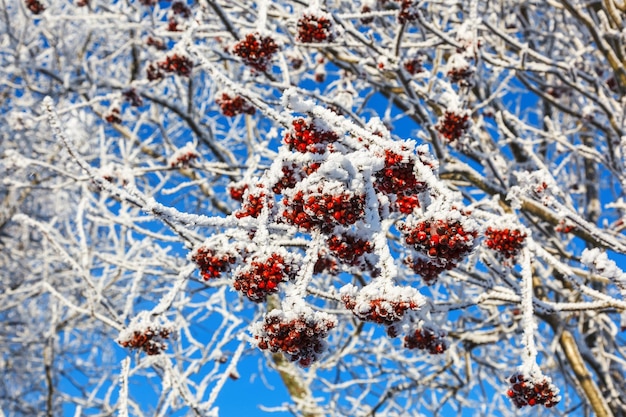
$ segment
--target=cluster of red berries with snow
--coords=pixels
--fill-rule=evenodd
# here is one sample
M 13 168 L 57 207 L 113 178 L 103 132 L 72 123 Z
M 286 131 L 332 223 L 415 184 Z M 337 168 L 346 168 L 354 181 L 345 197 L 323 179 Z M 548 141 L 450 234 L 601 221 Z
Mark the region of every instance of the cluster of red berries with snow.
M 225 272 L 230 271 L 231 267 L 236 261 L 236 257 L 233 253 L 220 251 L 203 246 L 201 246 L 192 253 L 191 260 L 197 264 L 204 280 L 207 280 L 220 277 Z
M 420 275 L 426 284 L 430 285 L 434 284 L 441 273 L 446 270 L 449 270 L 455 267 L 455 263 L 450 263 L 445 266 L 441 266 L 438 262 L 433 262 L 430 260 L 419 257 L 415 259 L 408 257 L 405 262 L 416 274 Z
M 397 336 L 398 330 L 395 325 L 403 319 L 408 310 L 414 311 L 419 309 L 424 303 L 423 297 L 412 287 L 403 288 L 394 286 L 391 284 L 371 284 L 358 290 L 355 286 L 349 284 L 341 288 L 340 292 L 342 301 L 347 309 L 352 311 L 355 316 L 364 321 L 367 321 L 388 326 L 387 333 L 392 337 Z
M 463 87 L 473 86 L 472 77 L 475 72 L 475 68 L 466 57 L 463 53 L 455 53 L 450 58 L 447 65 L 447 70 L 446 74 L 451 83 L 457 84 Z
M 413 0 L 402 0 L 399 14 L 398 15 L 398 23 L 403 24 L 417 20 L 419 16 L 418 2 Z
M 281 282 L 291 280 L 295 275 L 295 271 L 292 264 L 286 262 L 285 254 L 273 253 L 265 257 L 256 257 L 239 271 L 235 274 L 234 288 L 242 293 L 249 299 L 254 302 L 260 302 L 265 301 L 267 295 L 278 291 L 278 286 Z
M 335 39 L 336 35 L 333 30 L 333 25 L 331 20 L 325 16 L 318 16 L 307 14 L 298 20 L 297 27 L 298 31 L 297 38 L 298 41 L 304 43 L 314 43 L 331 42 Z
M 38 14 L 42 13 L 46 9 L 44 5 L 40 2 L 37 0 L 25 0 L 26 7 L 34 14 Z
M 429 327 L 424 326 L 415 330 L 404 338 L 404 347 L 410 349 L 415 349 L 426 350 L 431 354 L 442 354 L 447 350 L 448 344 L 445 338 L 446 334 L 444 331 L 439 330 L 435 330 Z
M 136 107 L 140 107 L 143 105 L 143 101 L 141 97 L 136 91 L 135 89 L 131 88 L 132 89 L 125 90 L 122 94 L 125 100 L 131 104 L 131 106 Z
M 175 54 L 168 56 L 162 61 L 158 62 L 158 68 L 166 72 L 188 77 L 191 73 L 193 66 L 193 62 L 187 57 L 182 55 Z
M 519 409 L 528 405 L 533 406 L 538 405 L 542 405 L 548 408 L 555 406 L 561 399 L 558 388 L 552 383 L 550 379 L 544 376 L 537 378 L 527 376 L 521 373 L 519 373 L 510 377 L 511 388 L 507 391 L 507 395 Z
M 443 267 L 450 265 L 456 265 L 456 262 L 473 250 L 477 232 L 473 229 L 466 229 L 460 220 L 434 219 L 428 219 L 411 226 L 405 223 L 400 227 L 405 236 L 405 242 L 410 245 L 418 252 L 426 256 L 432 260 L 436 260 L 436 264 Z M 461 213 L 462 218 L 467 217 Z
M 316 193 L 311 190 L 303 191 L 299 191 L 291 198 L 286 197 L 283 201 L 286 208 L 283 212 L 283 216 L 286 221 L 307 230 L 310 230 L 317 227 L 324 232 L 330 232 L 335 225 L 347 226 L 355 223 L 364 216 L 364 207 L 365 199 L 363 195 L 354 194 L 349 191 L 341 191 L 332 193 L 324 192 L 321 185 Z
M 181 16 L 184 18 L 189 18 L 191 14 L 191 11 L 187 4 L 181 1 L 177 1 L 173 3 L 172 4 L 171 9 L 174 14 L 177 15 Z
M 526 237 L 526 234 L 517 229 L 508 229 L 510 228 L 498 229 L 488 227 L 485 233 L 486 238 L 485 243 L 489 248 L 499 253 L 506 259 L 514 258 L 519 252 L 523 245 Z
M 413 58 L 406 61 L 405 61 L 403 65 L 405 69 L 409 74 L 414 75 L 420 73 L 424 71 L 422 59 L 418 57 L 417 58 Z
M 395 207 L 398 211 L 409 215 L 415 207 L 419 207 L 419 201 L 417 194 L 426 189 L 425 183 L 418 180 L 414 172 L 415 164 L 414 158 L 409 156 L 404 156 L 386 149 L 385 154 L 385 164 L 384 168 L 376 173 L 374 187 L 379 191 L 386 194 L 395 194 L 396 198 Z
M 365 266 L 364 254 L 373 252 L 372 244 L 368 240 L 359 238 L 355 235 L 346 233 L 341 235 L 332 235 L 327 241 L 328 248 L 333 255 L 334 255 L 347 265 L 352 266 Z
M 142 350 L 149 355 L 156 355 L 168 348 L 164 340 L 169 339 L 171 333 L 171 329 L 165 328 L 158 326 L 148 326 L 140 330 L 133 330 L 125 329 L 120 335 L 118 342 L 122 347 L 137 350 Z
M 146 44 L 149 46 L 152 46 L 161 51 L 166 50 L 167 48 L 164 41 L 160 39 L 149 36 L 146 40 Z
M 296 362 L 303 367 L 307 367 L 317 360 L 324 351 L 326 347 L 325 339 L 329 331 L 337 325 L 336 319 L 331 315 L 321 312 L 314 312 L 307 310 L 297 312 L 292 310 L 286 312 L 279 310 L 273 310 L 267 314 L 263 323 L 258 323 L 253 330 L 259 348 L 273 352 L 284 352 L 292 362 Z
M 281 194 L 284 190 L 293 188 L 306 177 L 318 170 L 321 165 L 319 162 L 312 162 L 302 165 L 292 163 L 285 165 L 281 168 L 282 174 L 279 181 L 274 184 L 273 191 L 277 194 Z
M 440 118 L 435 128 L 448 142 L 452 142 L 462 137 L 469 127 L 469 116 L 465 113 L 459 113 L 452 111 L 446 111 L 443 117 Z
M 288 146 L 289 150 L 295 150 L 301 153 L 311 152 L 312 153 L 325 153 L 328 144 L 338 141 L 338 135 L 330 129 L 326 129 L 320 121 L 316 120 L 309 122 L 302 118 L 298 118 L 292 122 L 293 129 L 284 136 L 284 141 Z
M 108 112 L 104 114 L 104 119 L 109 123 L 115 123 L 117 124 L 122 123 L 121 115 L 120 113 L 120 109 L 115 107 L 111 108 Z
M 226 93 L 222 93 L 221 97 L 216 100 L 216 102 L 220 107 L 220 109 L 223 115 L 229 117 L 233 117 L 239 114 L 244 114 L 255 115 L 256 109 L 240 96 L 236 96 L 232 97 Z
M 272 202 L 268 198 L 266 193 L 261 190 L 262 186 L 260 185 L 253 190 L 248 187 L 242 198 L 242 208 L 234 214 L 239 219 L 246 217 L 258 218 L 266 204 L 271 208 Z M 233 194 L 231 188 L 231 197 Z
M 273 56 L 278 50 L 278 46 L 272 38 L 257 34 L 251 33 L 233 47 L 233 53 L 241 58 L 245 64 L 260 72 L 265 72 Z

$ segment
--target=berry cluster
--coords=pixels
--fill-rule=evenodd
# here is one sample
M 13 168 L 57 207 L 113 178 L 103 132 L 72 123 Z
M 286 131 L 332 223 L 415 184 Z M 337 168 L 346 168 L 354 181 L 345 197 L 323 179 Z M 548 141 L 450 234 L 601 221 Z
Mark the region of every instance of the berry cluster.
M 176 54 L 166 57 L 165 60 L 158 62 L 158 68 L 166 72 L 188 77 L 191 73 L 193 66 L 193 62 L 189 58 Z
M 123 340 L 119 340 L 118 343 L 125 348 L 137 349 L 141 349 L 149 355 L 155 355 L 160 353 L 167 348 L 164 340 L 169 338 L 171 330 L 163 328 L 159 329 L 153 329 L 152 327 L 148 327 L 142 332 L 137 330 L 128 335 L 128 337 Z
M 404 337 L 404 346 L 409 349 L 414 349 L 427 350 L 431 354 L 440 354 L 446 351 L 448 345 L 445 339 L 446 333 L 443 331 L 436 331 L 433 329 L 428 327 L 424 327 L 420 329 L 417 329 L 412 333 Z
M 324 16 L 305 15 L 298 20 L 297 27 L 298 31 L 297 38 L 298 41 L 304 43 L 312 43 L 331 42 L 335 39 L 335 34 L 332 29 L 332 24 L 331 20 Z
M 222 252 L 202 246 L 197 249 L 192 255 L 191 260 L 197 264 L 200 269 L 203 279 L 208 280 L 214 278 L 218 278 L 222 273 L 230 271 L 231 265 L 235 263 L 236 259 L 233 253 Z
M 189 18 L 191 14 L 191 11 L 189 7 L 184 2 L 180 1 L 175 1 L 177 2 L 172 3 L 171 9 L 172 11 L 175 15 L 179 15 L 185 18 Z
M 281 194 L 286 189 L 294 188 L 297 184 L 299 182 L 307 176 L 318 170 L 321 164 L 317 162 L 311 162 L 301 166 L 295 163 L 291 163 L 290 165 L 284 165 L 282 168 L 282 175 L 280 179 L 273 187 L 273 191 L 277 194 Z
M 167 49 L 167 48 L 163 40 L 149 36 L 146 40 L 146 44 L 149 46 L 153 46 L 158 50 L 163 50 Z
M 324 232 L 330 232 L 335 225 L 340 225 L 345 226 L 353 224 L 358 220 L 364 216 L 364 206 L 365 198 L 361 195 L 355 195 L 348 192 L 336 194 L 320 193 L 306 193 L 303 191 L 299 191 L 294 195 L 292 199 L 286 198 L 282 202 L 287 207 L 282 214 L 285 220 L 292 224 L 307 230 L 318 227 Z
M 25 0 L 26 7 L 34 14 L 39 14 L 46 10 L 45 6 L 40 2 L 41 1 L 36 0 Z
M 407 214 L 411 213 L 415 207 L 419 207 L 419 201 L 417 194 L 426 188 L 425 183 L 417 180 L 414 172 L 415 162 L 412 158 L 406 157 L 386 149 L 385 154 L 385 164 L 384 168 L 376 173 L 374 186 L 377 190 L 386 194 L 396 194 L 396 209 L 401 212 Z
M 424 281 L 427 285 L 431 285 L 436 282 L 438 277 L 444 270 L 448 269 L 452 269 L 455 265 L 452 263 L 448 264 L 444 267 L 445 266 L 441 266 L 436 262 L 432 262 L 428 260 L 420 258 L 416 259 L 410 257 L 405 260 L 407 265 L 409 265 L 414 272 L 422 277 Z
M 233 117 L 239 114 L 246 114 L 253 115 L 256 111 L 254 107 L 248 103 L 245 99 L 240 96 L 236 96 L 232 97 L 227 93 L 223 93 L 220 98 L 217 99 L 216 102 L 220 107 L 221 111 L 223 115 L 229 117 Z
M 450 80 L 450 82 L 466 87 L 472 85 L 472 75 L 474 74 L 474 70 L 469 63 L 463 66 L 455 66 L 449 69 L 446 75 Z
M 522 247 L 526 236 L 526 234 L 516 229 L 495 229 L 491 227 L 488 227 L 485 233 L 486 239 L 485 244 L 491 249 L 498 252 L 506 259 L 514 258 Z
M 139 107 L 143 105 L 143 101 L 141 97 L 136 91 L 135 89 L 131 88 L 132 89 L 125 90 L 122 94 L 125 100 L 129 102 L 130 102 L 131 106 L 135 107 Z
M 169 161 L 170 168 L 184 168 L 189 167 L 190 162 L 198 158 L 199 158 L 199 154 L 194 151 L 187 151 L 176 155 L 176 157 Z
M 274 310 L 266 315 L 264 322 L 256 331 L 255 338 L 258 342 L 258 347 L 264 350 L 268 349 L 273 352 L 281 351 L 287 355 L 291 361 L 297 362 L 301 367 L 307 367 L 317 360 L 326 347 L 325 339 L 329 331 L 336 326 L 336 322 L 332 316 L 321 312 L 311 313 L 301 313 L 291 317 L 278 310 Z
M 120 116 L 120 112 L 119 108 L 112 108 L 104 115 L 104 119 L 109 123 L 118 123 L 116 124 L 122 123 L 122 120 Z
M 436 264 L 443 267 L 454 266 L 458 261 L 472 250 L 474 245 L 474 239 L 477 234 L 475 231 L 466 231 L 460 221 L 456 220 L 452 221 L 442 220 L 427 220 L 419 223 L 410 229 L 405 225 L 401 226 L 405 236 L 405 240 L 407 244 L 413 246 L 415 250 L 427 256 L 431 259 L 436 260 Z
M 235 214 L 236 217 L 240 219 L 245 217 L 249 217 L 258 218 L 262 210 L 266 203 L 269 204 L 270 209 L 272 206 L 272 202 L 268 200 L 265 192 L 254 193 L 249 191 L 246 195 L 243 196 L 243 202 L 241 210 L 237 211 Z M 231 190 L 231 197 L 232 195 L 232 189 Z
M 278 46 L 271 37 L 265 37 L 258 34 L 248 34 L 245 39 L 236 44 L 233 48 L 233 53 L 241 58 L 245 64 L 260 72 L 266 72 L 268 65 L 272 58 L 274 53 L 278 51 Z
M 360 19 L 361 23 L 366 25 L 372 23 L 374 19 L 373 15 L 368 17 L 363 17 Z M 363 14 L 367 14 L 372 12 L 372 11 L 371 7 L 367 6 L 368 5 L 362 7 L 361 12 Z
M 293 131 L 286 134 L 284 138 L 285 145 L 288 145 L 289 150 L 295 150 L 301 153 L 311 152 L 312 153 L 324 153 L 327 144 L 338 141 L 338 137 L 336 133 L 330 130 L 323 130 L 316 121 L 308 123 L 302 118 L 292 121 Z
M 360 300 L 349 295 L 343 295 L 342 299 L 347 309 L 351 310 L 355 316 L 362 320 L 372 322 L 389 326 L 403 319 L 405 313 L 409 310 L 418 310 L 420 306 L 415 302 L 411 300 L 399 300 L 383 298 L 367 299 Z
M 286 263 L 284 256 L 274 253 L 261 260 L 257 258 L 251 262 L 235 276 L 234 288 L 242 293 L 249 299 L 254 302 L 260 302 L 265 301 L 267 295 L 278 291 L 278 284 L 284 281 L 291 279 L 295 274 L 291 266 Z
M 539 382 L 532 378 L 519 373 L 510 377 L 509 381 L 513 386 L 507 391 L 507 395 L 519 409 L 527 405 L 533 406 L 538 405 L 543 405 L 547 408 L 553 407 L 560 401 L 559 390 L 548 378 L 542 377 Z
M 404 62 L 404 67 L 406 71 L 412 75 L 414 75 L 423 72 L 424 70 L 422 63 L 422 59 L 420 58 L 413 58 Z
M 450 142 L 452 142 L 462 137 L 462 136 L 469 127 L 468 116 L 467 114 L 458 114 L 452 111 L 446 111 L 443 118 L 440 119 L 435 128 L 442 136 Z
M 417 7 L 417 3 L 413 0 L 402 0 L 399 14 L 398 15 L 398 23 L 403 24 L 417 20 L 419 16 L 419 10 Z
M 361 239 L 351 234 L 344 234 L 342 235 L 332 235 L 327 241 L 328 249 L 339 259 L 346 264 L 352 266 L 358 266 L 363 264 L 363 255 L 366 253 L 371 253 L 373 248 L 370 242 L 364 239 Z

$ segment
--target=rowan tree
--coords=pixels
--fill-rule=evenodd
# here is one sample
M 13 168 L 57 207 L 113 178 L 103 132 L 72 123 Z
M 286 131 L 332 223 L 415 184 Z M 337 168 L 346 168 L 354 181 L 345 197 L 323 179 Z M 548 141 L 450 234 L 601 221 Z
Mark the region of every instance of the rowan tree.
M 254 373 L 279 373 L 291 398 L 264 411 L 286 411 L 302 416 L 518 415 L 520 409 L 541 415 L 626 416 L 626 390 L 624 236 L 626 45 L 623 1 L 403 0 L 244 0 L 106 1 L 2 0 L 0 18 L 0 189 L 1 345 L 0 415 L 218 415 L 222 388 Z M 240 366 L 245 357 L 260 358 L 258 371 Z

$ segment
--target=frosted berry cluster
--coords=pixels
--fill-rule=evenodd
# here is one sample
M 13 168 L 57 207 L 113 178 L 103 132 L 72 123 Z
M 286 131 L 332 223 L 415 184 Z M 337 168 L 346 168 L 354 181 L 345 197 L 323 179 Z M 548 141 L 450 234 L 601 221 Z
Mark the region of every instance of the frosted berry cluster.
M 401 3 L 400 10 L 398 16 L 398 22 L 403 24 L 417 20 L 419 16 L 419 10 L 417 6 L 417 2 L 413 0 L 402 0 Z
M 469 116 L 464 113 L 459 114 L 459 113 L 452 111 L 446 111 L 443 117 L 438 122 L 435 128 L 442 136 L 450 142 L 452 142 L 462 137 L 463 135 L 469 127 Z
M 441 266 L 439 263 L 429 260 L 421 258 L 414 259 L 411 257 L 407 258 L 405 263 L 417 274 L 421 276 L 424 281 L 427 285 L 431 285 L 435 283 L 440 274 L 447 269 L 452 269 L 456 264 L 450 263 L 445 266 Z
M 291 163 L 283 166 L 281 170 L 282 174 L 279 181 L 274 184 L 273 191 L 277 194 L 281 194 L 286 189 L 294 188 L 301 180 L 318 170 L 321 164 L 317 162 L 312 162 L 302 165 Z
M 502 255 L 506 259 L 514 258 L 522 247 L 526 238 L 526 234 L 516 229 L 510 229 L 506 228 L 502 229 L 497 229 L 490 227 L 488 227 L 485 233 L 486 238 L 485 242 L 486 246 Z
M 410 245 L 418 252 L 427 256 L 428 258 L 436 260 L 437 265 L 445 267 L 449 265 L 454 265 L 474 248 L 474 240 L 478 233 L 473 230 L 466 230 L 460 220 L 453 220 L 435 219 L 422 221 L 411 227 L 405 224 L 401 227 L 405 237 L 405 242 Z
M 366 253 L 370 253 L 374 250 L 372 244 L 367 240 L 359 238 L 351 234 L 346 233 L 342 235 L 333 235 L 327 240 L 327 244 L 329 251 L 347 265 L 352 266 L 364 266 L 364 261 L 363 257 Z
M 359 319 L 387 326 L 387 333 L 392 337 L 397 336 L 398 330 L 395 325 L 402 320 L 407 312 L 411 310 L 418 310 L 424 303 L 423 297 L 413 288 L 408 288 L 397 287 L 390 284 L 371 284 L 360 289 L 350 284 L 341 288 L 340 292 L 341 298 L 346 308 L 351 311 Z
M 320 122 L 315 121 L 309 122 L 302 118 L 298 118 L 292 122 L 293 130 L 285 135 L 284 141 L 290 150 L 295 150 L 301 153 L 311 152 L 312 153 L 324 153 L 327 147 L 327 144 L 335 142 L 338 140 L 337 134 L 322 127 Z
M 266 315 L 264 322 L 257 326 L 254 332 L 259 348 L 273 352 L 284 352 L 292 362 L 296 362 L 303 367 L 307 367 L 317 360 L 324 351 L 326 347 L 325 339 L 329 331 L 336 326 L 336 320 L 326 313 L 305 311 L 297 313 L 293 312 L 288 313 L 278 310 L 273 310 Z
M 233 53 L 241 58 L 245 64 L 260 72 L 265 72 L 273 56 L 278 50 L 278 46 L 272 38 L 253 33 L 247 35 L 244 39 L 237 43 L 233 48 Z
M 122 94 L 125 100 L 131 104 L 131 106 L 135 107 L 139 107 L 143 105 L 143 101 L 141 97 L 136 91 L 135 89 L 131 88 L 132 89 L 125 90 Z
M 116 124 L 122 123 L 122 120 L 120 116 L 121 116 L 119 108 L 112 108 L 104 115 L 104 119 L 109 123 L 118 123 Z
M 414 158 L 401 155 L 386 149 L 385 154 L 385 163 L 384 168 L 376 173 L 374 187 L 379 191 L 386 194 L 395 194 L 395 208 L 399 211 L 406 214 L 410 214 L 415 207 L 419 207 L 419 201 L 417 194 L 426 188 L 425 182 L 418 181 L 414 171 L 415 165 Z
M 25 0 L 25 4 L 28 9 L 34 14 L 39 14 L 46 10 L 45 6 L 39 1 L 37 0 Z
M 409 349 L 415 349 L 426 350 L 431 354 L 443 354 L 447 349 L 448 345 L 445 339 L 446 333 L 443 331 L 437 331 L 429 327 L 418 328 L 404 338 L 404 346 Z
M 542 405 L 548 408 L 555 406 L 561 399 L 558 388 L 553 384 L 549 378 L 545 377 L 535 378 L 527 376 L 521 373 L 509 377 L 509 381 L 511 385 L 510 389 L 507 391 L 507 395 L 518 408 L 528 406 Z
M 253 115 L 256 111 L 254 107 L 248 103 L 245 99 L 240 96 L 236 96 L 232 97 L 227 93 L 223 93 L 220 98 L 217 99 L 216 102 L 220 107 L 220 109 L 223 115 L 229 117 L 233 117 L 239 114 L 246 114 Z
M 305 15 L 298 20 L 297 27 L 298 31 L 297 38 L 298 41 L 304 43 L 313 43 L 332 42 L 335 38 L 335 34 L 333 31 L 333 25 L 331 20 L 325 16 L 317 16 L 308 14 L 310 15 Z
M 268 200 L 267 195 L 262 189 L 262 186 L 258 186 L 253 190 L 248 189 L 246 193 L 243 196 L 242 208 L 234 214 L 237 218 L 252 217 L 257 219 L 266 204 L 271 208 L 272 202 Z M 232 195 L 232 188 L 231 190 L 231 197 Z
M 141 331 L 139 330 L 135 330 L 131 332 L 124 332 L 120 337 L 119 344 L 125 348 L 140 350 L 142 350 L 149 355 L 157 355 L 167 348 L 165 341 L 170 335 L 170 329 L 164 328 L 159 328 L 147 327 Z
M 158 62 L 158 68 L 166 72 L 188 77 L 191 73 L 193 66 L 193 62 L 187 57 L 182 55 L 175 54 L 168 56 L 162 61 Z
M 220 277 L 225 272 L 229 272 L 231 269 L 231 265 L 236 262 L 236 256 L 232 253 L 220 251 L 203 246 L 202 246 L 193 252 L 191 257 L 192 261 L 196 263 L 200 269 L 201 274 L 204 280 L 207 280 Z
M 184 18 L 189 18 L 191 14 L 191 11 L 189 7 L 184 2 L 180 1 L 175 1 L 177 2 L 172 3 L 171 9 L 174 14 L 180 16 Z
M 364 216 L 364 207 L 365 199 L 363 195 L 354 194 L 348 191 L 332 193 L 325 193 L 320 190 L 318 192 L 304 191 L 299 191 L 291 198 L 285 198 L 282 203 L 287 207 L 283 212 L 283 216 L 286 221 L 307 230 L 317 227 L 326 232 L 331 231 L 335 225 L 347 226 L 353 224 Z
M 260 302 L 265 301 L 267 295 L 278 291 L 278 285 L 282 282 L 291 279 L 295 274 L 293 267 L 286 262 L 284 255 L 273 253 L 268 256 L 260 258 L 258 256 L 235 275 L 234 289 L 240 292 L 253 302 Z
M 406 71 L 412 75 L 414 75 L 420 73 L 424 71 L 422 60 L 422 59 L 418 57 L 419 58 L 413 58 L 408 60 L 404 62 L 404 67 Z

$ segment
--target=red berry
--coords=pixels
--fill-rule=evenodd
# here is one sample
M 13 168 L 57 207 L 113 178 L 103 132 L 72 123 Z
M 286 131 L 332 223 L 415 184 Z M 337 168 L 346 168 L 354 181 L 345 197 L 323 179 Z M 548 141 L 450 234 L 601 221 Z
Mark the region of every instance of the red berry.
M 497 252 L 506 259 L 514 258 L 522 247 L 526 236 L 526 234 L 516 229 L 497 229 L 490 227 L 485 232 L 486 239 L 485 243 L 489 248 Z
M 188 58 L 184 56 L 176 54 L 172 54 L 174 55 L 167 56 L 164 60 L 157 63 L 159 69 L 169 73 L 174 73 L 181 76 L 190 76 L 193 66 L 193 62 Z

